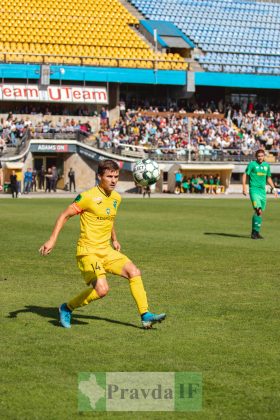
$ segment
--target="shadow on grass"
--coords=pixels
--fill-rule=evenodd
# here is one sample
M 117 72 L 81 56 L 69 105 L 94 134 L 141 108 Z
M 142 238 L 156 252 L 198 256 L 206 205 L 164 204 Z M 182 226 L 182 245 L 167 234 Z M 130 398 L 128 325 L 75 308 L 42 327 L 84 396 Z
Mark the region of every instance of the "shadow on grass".
M 250 239 L 250 236 L 248 235 L 243 235 L 233 234 L 217 232 L 204 232 L 204 235 L 212 235 L 228 237 L 239 238 Z
M 36 306 L 28 305 L 30 306 L 25 306 L 25 308 L 10 312 L 7 318 L 17 318 L 18 314 L 25 313 L 34 313 L 38 315 L 46 318 L 50 318 L 48 322 L 55 326 L 61 326 L 58 320 L 59 314 L 58 307 L 46 307 Z M 109 318 L 101 317 L 86 315 L 82 315 L 78 313 L 74 313 L 71 322 L 71 324 L 87 325 L 89 323 L 82 320 L 88 320 L 103 321 L 121 325 L 139 329 L 143 328 L 134 324 L 133 324 L 111 319 Z

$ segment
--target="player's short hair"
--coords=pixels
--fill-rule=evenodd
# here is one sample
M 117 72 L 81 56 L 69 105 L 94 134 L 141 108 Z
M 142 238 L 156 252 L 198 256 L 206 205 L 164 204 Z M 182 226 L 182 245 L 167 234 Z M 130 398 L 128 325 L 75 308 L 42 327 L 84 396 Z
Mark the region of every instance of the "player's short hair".
M 97 174 L 101 176 L 105 173 L 106 170 L 115 171 L 119 171 L 119 165 L 115 161 L 110 159 L 106 159 L 99 162 Z
M 265 156 L 265 151 L 262 149 L 258 149 L 255 154 L 256 158 L 259 154 L 264 154 Z

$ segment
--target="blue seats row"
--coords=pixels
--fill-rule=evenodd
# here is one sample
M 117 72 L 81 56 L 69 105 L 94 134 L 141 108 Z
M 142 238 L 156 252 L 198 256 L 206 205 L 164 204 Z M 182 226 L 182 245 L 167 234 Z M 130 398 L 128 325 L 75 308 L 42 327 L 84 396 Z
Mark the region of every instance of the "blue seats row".
M 244 73 L 257 72 L 268 74 L 279 74 L 280 56 L 280 3 L 254 2 L 249 2 L 245 0 L 215 0 L 211 1 L 183 0 L 130 0 L 135 7 L 149 19 L 171 21 L 178 27 L 204 52 L 206 56 L 198 56 L 198 60 L 205 69 L 211 71 L 231 71 Z

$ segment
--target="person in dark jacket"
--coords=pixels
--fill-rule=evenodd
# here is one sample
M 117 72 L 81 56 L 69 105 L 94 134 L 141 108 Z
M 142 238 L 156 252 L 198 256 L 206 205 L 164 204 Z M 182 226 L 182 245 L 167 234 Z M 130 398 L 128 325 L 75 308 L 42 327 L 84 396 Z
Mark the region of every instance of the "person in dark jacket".
M 69 189 L 71 193 L 72 187 L 73 185 L 74 191 L 75 192 L 76 192 L 75 177 L 75 172 L 71 167 L 68 173 L 69 183 Z
M 17 176 L 15 170 L 14 171 L 13 169 L 12 174 L 10 177 L 10 185 L 12 196 L 12 198 L 18 198 L 18 187 Z

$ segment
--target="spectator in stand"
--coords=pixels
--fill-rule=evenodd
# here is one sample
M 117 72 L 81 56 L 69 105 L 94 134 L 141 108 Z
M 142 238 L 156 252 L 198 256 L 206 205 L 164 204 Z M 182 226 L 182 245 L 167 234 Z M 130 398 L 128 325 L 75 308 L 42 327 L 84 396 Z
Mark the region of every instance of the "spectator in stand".
M 63 125 L 61 117 L 60 116 L 56 123 L 55 128 L 55 132 L 59 133 L 63 131 Z
M 7 116 L 7 121 L 13 120 L 14 116 L 13 118 L 13 113 L 10 111 Z
M 124 118 L 125 118 L 126 106 L 125 102 L 121 100 L 119 104 L 120 112 L 121 117 Z
M 3 154 L 6 150 L 6 144 L 5 140 L 1 137 L 0 138 L 0 154 Z
M 100 120 L 101 128 L 105 129 L 106 127 L 107 129 L 107 112 L 105 108 L 106 107 L 102 107 L 101 111 L 100 112 Z
M 12 195 L 12 198 L 18 198 L 18 185 L 17 176 L 15 170 L 13 170 L 11 175 L 10 176 L 10 187 Z

